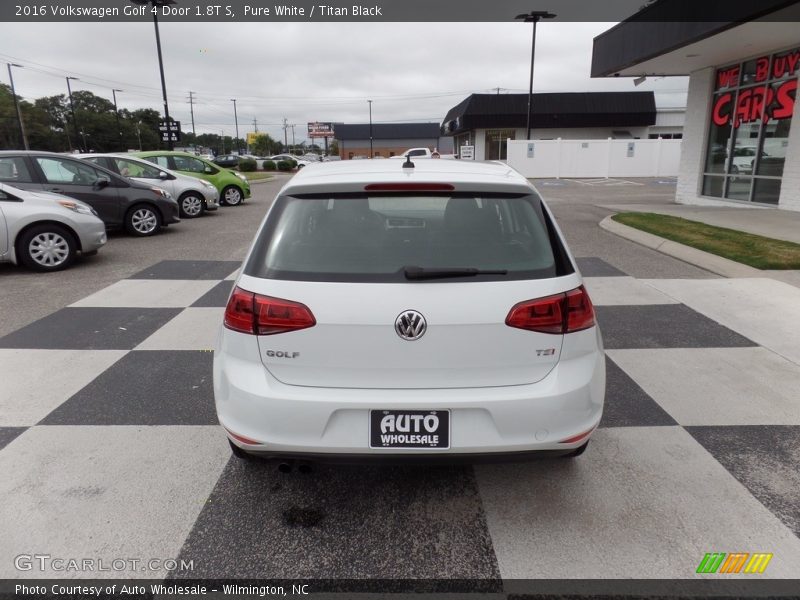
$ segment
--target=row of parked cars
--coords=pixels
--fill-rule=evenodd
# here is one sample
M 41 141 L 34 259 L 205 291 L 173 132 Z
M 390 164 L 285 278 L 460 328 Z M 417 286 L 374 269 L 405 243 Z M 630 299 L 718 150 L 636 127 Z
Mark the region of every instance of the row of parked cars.
M 130 235 L 144 237 L 155 235 L 164 227 L 181 222 L 181 218 L 196 218 L 223 205 L 239 206 L 251 193 L 249 182 L 243 175 L 220 167 L 208 160 L 183 152 L 156 151 L 122 154 L 67 155 L 29 151 L 0 151 L 0 262 L 10 262 L 40 271 L 54 271 L 68 267 L 79 253 L 85 255 L 94 254 L 107 240 L 106 229 L 123 229 Z
M 263 170 L 265 162 L 272 161 L 276 163 L 280 161 L 294 161 L 299 170 L 306 166 L 313 163 L 320 162 L 327 159 L 313 154 L 308 154 L 300 156 L 289 154 L 280 154 L 267 157 L 262 157 L 245 154 L 240 155 L 234 154 L 224 154 L 214 157 L 213 162 L 219 166 L 231 168 L 238 166 L 240 160 L 245 159 L 250 159 L 255 160 L 258 168 Z

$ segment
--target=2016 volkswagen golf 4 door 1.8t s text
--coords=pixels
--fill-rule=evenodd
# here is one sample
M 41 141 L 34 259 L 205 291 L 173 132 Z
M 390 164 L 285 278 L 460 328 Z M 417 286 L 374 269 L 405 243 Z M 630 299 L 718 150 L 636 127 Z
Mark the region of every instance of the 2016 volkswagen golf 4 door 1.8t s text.
M 259 229 L 228 302 L 214 357 L 214 388 L 217 412 L 235 455 L 319 459 L 473 459 L 486 455 L 493 458 L 531 453 L 581 454 L 600 421 L 605 393 L 605 364 L 601 337 L 590 298 L 552 215 L 530 183 L 506 165 L 455 161 L 418 161 L 415 167 L 393 161 L 350 161 L 307 166 L 280 191 Z

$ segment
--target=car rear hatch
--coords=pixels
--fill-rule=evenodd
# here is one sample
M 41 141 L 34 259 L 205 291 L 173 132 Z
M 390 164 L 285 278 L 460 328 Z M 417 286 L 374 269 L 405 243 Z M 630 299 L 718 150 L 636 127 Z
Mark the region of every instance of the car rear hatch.
M 411 194 L 346 194 L 279 197 L 255 245 L 235 293 L 241 306 L 251 307 L 263 366 L 279 381 L 291 385 L 351 388 L 446 388 L 521 385 L 541 381 L 558 363 L 563 337 L 565 292 L 579 286 L 579 276 L 574 273 L 536 194 L 417 193 Z M 528 327 L 512 309 L 523 302 L 549 297 L 544 308 L 523 306 L 524 319 L 550 318 L 548 327 Z

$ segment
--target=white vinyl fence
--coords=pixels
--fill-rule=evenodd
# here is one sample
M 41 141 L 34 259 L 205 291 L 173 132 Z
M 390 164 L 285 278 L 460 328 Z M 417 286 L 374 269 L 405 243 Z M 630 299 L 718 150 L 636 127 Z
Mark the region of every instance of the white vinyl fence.
M 618 139 L 594 140 L 508 140 L 507 145 L 508 156 L 507 163 L 527 178 L 592 178 L 615 177 L 665 177 L 678 175 L 682 140 L 663 139 L 645 140 Z

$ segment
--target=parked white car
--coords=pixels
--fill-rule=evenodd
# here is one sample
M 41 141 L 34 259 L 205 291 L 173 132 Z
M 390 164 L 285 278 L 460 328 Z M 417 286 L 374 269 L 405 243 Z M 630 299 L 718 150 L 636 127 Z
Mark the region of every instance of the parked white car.
M 576 456 L 583 452 L 602 415 L 605 391 L 604 351 L 592 304 L 577 267 L 548 207 L 526 179 L 505 165 L 455 161 L 418 160 L 413 170 L 389 160 L 330 163 L 326 168 L 302 170 L 282 188 L 261 225 L 229 299 L 214 355 L 213 379 L 217 413 L 236 457 L 264 456 L 291 459 L 445 459 L 508 456 L 542 452 Z
M 68 197 L 47 192 L 36 192 L 24 190 L 0 183 L 0 261 L 23 265 L 35 271 L 56 271 L 66 268 L 72 264 L 78 254 L 88 255 L 96 253 L 107 241 L 105 225 L 93 208 L 86 204 Z
M 185 175 L 156 165 L 143 159 L 122 154 L 93 154 L 79 154 L 79 158 L 108 169 L 125 177 L 160 187 L 168 192 L 177 200 L 182 218 L 192 218 L 200 216 L 206 211 L 213 211 L 219 209 L 219 193 L 215 186 L 202 179 Z

